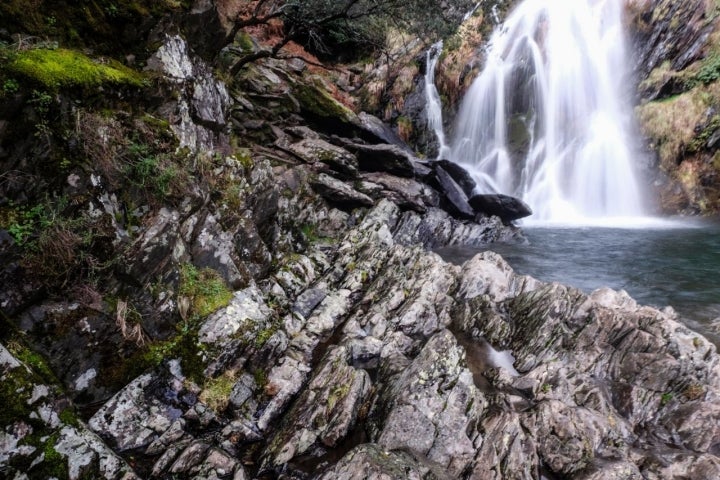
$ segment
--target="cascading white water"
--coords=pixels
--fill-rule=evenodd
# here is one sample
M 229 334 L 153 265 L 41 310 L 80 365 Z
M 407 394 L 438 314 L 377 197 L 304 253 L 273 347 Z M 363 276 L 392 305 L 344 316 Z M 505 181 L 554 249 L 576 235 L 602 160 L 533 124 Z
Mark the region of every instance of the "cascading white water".
M 622 0 L 524 0 L 491 37 L 486 66 L 469 90 L 462 104 L 456 123 L 450 158 L 466 166 L 477 179 L 479 191 L 510 194 L 524 199 L 535 211 L 532 220 L 569 223 L 592 223 L 596 220 L 609 217 L 634 217 L 643 215 L 642 197 L 632 165 L 632 113 L 626 92 L 628 63 L 622 21 Z
M 446 143 L 443 126 L 442 105 L 440 97 L 435 84 L 435 74 L 438 60 L 443 47 L 443 42 L 439 41 L 433 45 L 426 53 L 425 91 L 426 103 L 425 111 L 429 128 L 433 131 L 438 142 L 438 159 L 449 155 L 449 148 Z

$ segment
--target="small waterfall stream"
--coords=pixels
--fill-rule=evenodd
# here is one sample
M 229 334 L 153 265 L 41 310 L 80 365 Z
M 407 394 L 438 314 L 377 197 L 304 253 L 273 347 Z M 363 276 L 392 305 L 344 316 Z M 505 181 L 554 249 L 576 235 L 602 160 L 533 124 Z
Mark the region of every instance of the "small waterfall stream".
M 477 179 L 479 191 L 510 194 L 524 199 L 536 212 L 530 220 L 545 222 L 590 223 L 610 217 L 638 217 L 644 214 L 641 191 L 633 168 L 632 113 L 628 95 L 623 95 L 629 83 L 626 67 L 629 63 L 622 24 L 622 0 L 524 0 L 491 37 L 485 68 L 468 91 L 459 111 L 449 153 L 450 159 L 467 167 Z
M 448 156 L 450 152 L 446 142 L 443 126 L 442 105 L 440 97 L 435 84 L 435 74 L 438 61 L 443 48 L 443 42 L 439 41 L 430 47 L 426 54 L 426 66 L 425 81 L 426 113 L 428 126 L 434 133 L 438 142 L 438 159 Z

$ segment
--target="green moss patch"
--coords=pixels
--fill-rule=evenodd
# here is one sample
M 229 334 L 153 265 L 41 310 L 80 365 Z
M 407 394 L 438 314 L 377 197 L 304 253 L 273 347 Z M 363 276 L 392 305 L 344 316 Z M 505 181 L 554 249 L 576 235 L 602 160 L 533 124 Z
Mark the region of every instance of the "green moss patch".
M 48 89 L 55 90 L 62 88 L 95 88 L 105 85 L 128 86 L 140 88 L 145 84 L 143 75 L 113 60 L 95 60 L 79 52 L 66 49 L 48 49 L 38 48 L 19 52 L 13 56 L 6 68 L 11 74 L 23 77 Z
M 191 301 L 190 310 L 191 314 L 199 318 L 203 318 L 222 307 L 227 306 L 232 298 L 233 294 L 217 271 L 208 268 L 199 270 L 193 264 L 184 264 L 181 269 L 181 279 L 179 293 L 182 296 L 188 297 Z
M 355 114 L 348 108 L 344 106 L 323 89 L 311 84 L 306 84 L 300 83 L 294 86 L 293 93 L 298 101 L 302 109 L 311 114 L 324 119 L 333 118 L 350 123 L 354 120 Z

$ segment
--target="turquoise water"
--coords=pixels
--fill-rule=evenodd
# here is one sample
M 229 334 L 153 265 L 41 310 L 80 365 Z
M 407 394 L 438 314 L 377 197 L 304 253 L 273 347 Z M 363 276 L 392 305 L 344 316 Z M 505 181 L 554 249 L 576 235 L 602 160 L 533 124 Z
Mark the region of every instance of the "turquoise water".
M 577 287 L 587 292 L 603 286 L 625 290 L 640 303 L 659 307 L 672 306 L 678 313 L 684 323 L 711 339 L 716 345 L 720 345 L 720 240 L 720 225 L 714 224 L 678 225 L 671 228 L 630 229 L 602 228 L 555 228 L 533 227 L 523 229 L 528 240 L 528 244 L 512 245 L 492 245 L 485 249 L 499 252 L 518 273 L 527 274 L 544 281 L 556 281 Z M 462 248 L 450 248 L 437 252 L 450 261 L 460 264 L 481 250 Z

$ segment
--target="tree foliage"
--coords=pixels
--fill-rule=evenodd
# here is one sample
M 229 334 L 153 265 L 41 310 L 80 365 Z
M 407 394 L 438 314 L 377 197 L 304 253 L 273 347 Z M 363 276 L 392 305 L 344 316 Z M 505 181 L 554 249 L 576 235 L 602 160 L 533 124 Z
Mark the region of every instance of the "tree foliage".
M 366 53 L 370 50 L 382 48 L 387 32 L 393 27 L 416 35 L 429 42 L 448 35 L 453 32 L 463 17 L 475 4 L 475 0 L 255 0 L 253 11 L 243 18 L 236 21 L 234 33 L 247 26 L 265 24 L 275 19 L 282 21 L 284 28 L 282 37 L 270 50 L 250 56 L 241 63 L 268 56 L 276 56 L 287 43 L 295 40 L 317 55 L 336 57 L 344 53 Z

